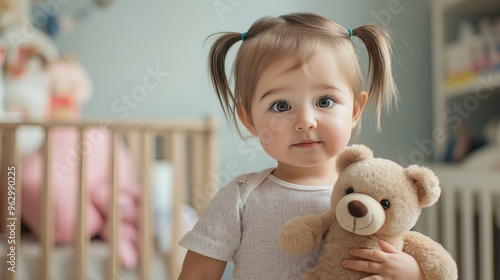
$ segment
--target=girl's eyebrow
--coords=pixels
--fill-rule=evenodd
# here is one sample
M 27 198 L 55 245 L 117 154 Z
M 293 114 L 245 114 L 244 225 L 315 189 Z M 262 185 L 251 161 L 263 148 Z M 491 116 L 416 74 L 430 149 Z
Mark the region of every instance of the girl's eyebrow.
M 287 88 L 286 86 L 284 87 L 280 87 L 266 91 L 261 97 L 259 100 L 261 100 L 270 95 L 275 94 Z M 333 85 L 329 84 L 319 84 L 315 87 L 322 90 L 336 90 L 340 91 L 341 90 L 337 87 Z
M 267 96 L 277 93 L 281 91 L 287 87 L 280 87 L 278 88 L 272 89 L 267 91 L 263 94 L 259 100 L 261 100 Z
M 323 90 L 339 90 L 340 92 L 340 89 L 336 86 L 328 84 L 322 84 L 318 85 L 318 88 L 321 88 Z

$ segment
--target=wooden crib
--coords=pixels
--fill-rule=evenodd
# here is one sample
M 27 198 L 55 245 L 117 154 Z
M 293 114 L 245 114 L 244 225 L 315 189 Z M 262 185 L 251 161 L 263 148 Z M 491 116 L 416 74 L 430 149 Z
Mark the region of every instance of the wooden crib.
M 459 279 L 470 280 L 483 280 L 500 279 L 500 171 L 470 170 L 457 166 L 429 165 L 439 178 L 442 191 L 441 197 L 437 204 L 423 211 L 415 229 L 429 236 L 440 243 L 447 249 L 457 262 L 459 273 Z
M 19 261 L 23 240 L 21 233 L 21 183 L 19 178 L 20 158 L 16 138 L 16 132 L 20 127 L 29 125 L 40 126 L 45 132 L 45 138 L 42 146 L 45 164 L 42 193 L 41 221 L 43 229 L 38 245 L 40 249 L 40 255 L 38 259 L 39 275 L 37 279 L 53 280 L 53 256 L 56 249 L 53 240 L 53 214 L 50 210 L 49 202 L 54 194 L 49 183 L 51 179 L 46 170 L 49 160 L 50 148 L 47 143 L 51 141 L 48 132 L 56 127 L 67 126 L 78 129 L 80 137 L 80 149 L 77 155 L 82 155 L 83 132 L 90 128 L 105 126 L 112 135 L 111 154 L 113 158 L 117 141 L 124 141 L 131 152 L 136 164 L 141 187 L 139 231 L 139 263 L 136 271 L 138 278 L 125 278 L 121 276 L 121 267 L 117 253 L 117 223 L 119 215 L 117 204 L 118 191 L 115 180 L 117 172 L 116 160 L 112 160 L 111 192 L 109 204 L 109 211 L 112 225 L 109 232 L 111 242 L 106 243 L 108 252 L 103 279 L 152 279 L 150 264 L 152 256 L 156 254 L 152 229 L 151 195 L 141 195 L 150 193 L 150 175 L 151 162 L 157 158 L 163 158 L 171 163 L 173 174 L 172 241 L 171 253 L 161 255 L 169 275 L 162 279 L 178 279 L 184 251 L 176 243 L 181 237 L 180 231 L 182 204 L 190 204 L 200 215 L 217 189 L 217 185 L 210 176 L 214 172 L 217 165 L 217 125 L 213 118 L 200 120 L 130 121 L 114 121 L 110 122 L 96 121 L 62 122 L 0 122 L 0 208 L 0 218 L 1 222 L 0 233 L 5 238 L 0 241 L 1 261 L 4 269 L 0 273 L 0 279 L 15 280 L 18 273 L 10 271 L 8 262 L 13 251 L 15 261 Z M 92 242 L 84 234 L 86 230 L 84 209 L 89 199 L 85 186 L 85 168 L 80 168 L 79 175 L 77 240 L 73 248 L 73 279 L 90 279 L 86 276 L 89 249 Z M 85 166 L 86 155 L 78 158 L 80 167 Z M 15 240 L 15 246 L 10 247 L 9 239 Z M 8 228 L 9 223 L 16 226 Z

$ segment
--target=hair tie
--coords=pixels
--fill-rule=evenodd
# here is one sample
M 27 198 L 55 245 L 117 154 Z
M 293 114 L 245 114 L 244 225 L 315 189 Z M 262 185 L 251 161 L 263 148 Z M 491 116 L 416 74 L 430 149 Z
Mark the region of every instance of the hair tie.
M 247 32 L 243 32 L 242 34 L 241 32 L 241 39 L 243 42 L 246 38 L 246 36 Z
M 352 37 L 353 35 L 353 31 L 350 27 L 348 30 L 349 34 L 349 37 Z

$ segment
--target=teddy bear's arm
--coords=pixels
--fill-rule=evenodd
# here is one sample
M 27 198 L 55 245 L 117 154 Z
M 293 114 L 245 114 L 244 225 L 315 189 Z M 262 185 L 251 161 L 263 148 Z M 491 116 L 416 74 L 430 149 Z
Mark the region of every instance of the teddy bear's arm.
M 279 244 L 281 249 L 290 254 L 299 254 L 310 250 L 319 244 L 330 226 L 335 216 L 334 210 L 329 210 L 323 213 L 315 215 L 310 215 L 302 217 L 297 217 L 285 223 L 279 235 Z
M 403 251 L 415 258 L 424 274 L 426 280 L 453 280 L 458 279 L 458 274 L 456 262 L 451 256 L 441 245 L 430 238 L 418 232 L 410 231 L 404 235 L 404 247 Z

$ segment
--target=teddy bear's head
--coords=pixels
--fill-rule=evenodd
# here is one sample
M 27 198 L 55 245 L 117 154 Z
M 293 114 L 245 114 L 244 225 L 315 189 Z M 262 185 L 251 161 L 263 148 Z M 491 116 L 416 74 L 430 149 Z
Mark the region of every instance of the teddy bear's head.
M 331 206 L 335 211 L 336 218 L 343 229 L 359 235 L 395 236 L 400 235 L 410 230 L 416 222 L 421 212 L 421 208 L 430 206 L 438 200 L 440 193 L 440 189 L 438 179 L 430 169 L 414 165 L 405 168 L 390 160 L 373 157 L 373 153 L 368 147 L 361 145 L 353 145 L 343 150 L 337 157 L 336 166 L 339 176 L 332 193 L 331 200 Z

